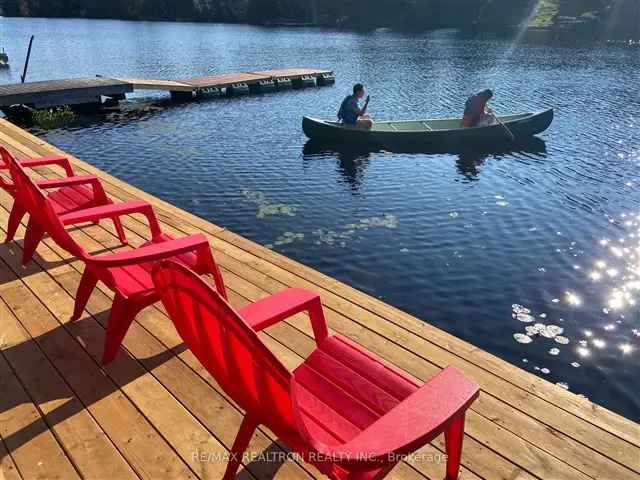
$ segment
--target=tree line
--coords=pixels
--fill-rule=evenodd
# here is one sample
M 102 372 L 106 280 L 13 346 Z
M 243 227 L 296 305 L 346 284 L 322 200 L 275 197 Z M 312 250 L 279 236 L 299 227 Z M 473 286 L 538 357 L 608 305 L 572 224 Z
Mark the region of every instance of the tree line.
M 342 25 L 354 27 L 406 27 L 463 26 L 484 19 L 493 18 L 495 23 L 506 24 L 517 22 L 523 13 L 534 0 L 306 0 L 87 0 L 4 0 L 4 14 L 8 16 L 111 18 L 219 21 L 231 21 L 257 23 L 281 20 L 304 22 L 312 21 L 327 25 Z
M 396 29 L 473 28 L 492 29 L 520 25 L 535 17 L 536 7 L 540 17 L 536 24 L 554 28 L 575 27 L 623 32 L 631 35 L 640 34 L 640 0 L 107 0 L 4 0 L 3 10 L 5 16 L 65 17 L 205 21 L 261 23 L 288 22 L 305 23 L 361 29 L 386 27 Z

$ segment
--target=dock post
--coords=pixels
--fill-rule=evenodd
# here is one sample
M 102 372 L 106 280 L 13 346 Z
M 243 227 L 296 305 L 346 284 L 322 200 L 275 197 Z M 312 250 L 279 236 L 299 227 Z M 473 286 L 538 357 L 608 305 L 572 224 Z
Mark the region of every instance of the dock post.
M 317 85 L 320 86 L 325 86 L 335 84 L 336 79 L 334 74 L 332 73 L 323 73 L 323 74 L 317 77 Z
M 295 80 L 294 79 L 293 86 L 296 88 L 304 88 L 309 87 L 316 86 L 316 81 L 315 77 L 307 75 L 304 75 L 299 78 Z
M 96 97 L 83 99 L 81 103 L 76 103 L 67 105 L 75 111 L 82 113 L 92 113 L 97 112 L 101 110 L 103 106 L 100 95 Z
M 293 83 L 291 79 L 288 77 L 281 77 L 276 79 L 276 85 L 278 90 L 280 90 L 289 89 L 293 87 Z
M 219 97 L 223 95 L 222 89 L 215 87 L 210 87 L 206 88 L 200 88 L 196 90 L 195 94 L 196 98 L 208 98 Z
M 171 99 L 176 102 L 184 102 L 191 101 L 193 98 L 193 92 L 191 91 L 170 91 Z
M 255 88 L 258 93 L 263 93 L 272 92 L 276 90 L 276 86 L 275 82 L 271 79 L 267 80 L 262 80 L 257 84 L 255 84 Z
M 250 93 L 250 89 L 248 84 L 246 83 L 236 83 L 227 87 L 227 95 L 230 96 L 245 95 Z
M 112 101 L 117 103 L 117 102 L 126 100 L 126 94 L 122 93 L 118 94 L 114 94 L 106 95 L 106 97 Z

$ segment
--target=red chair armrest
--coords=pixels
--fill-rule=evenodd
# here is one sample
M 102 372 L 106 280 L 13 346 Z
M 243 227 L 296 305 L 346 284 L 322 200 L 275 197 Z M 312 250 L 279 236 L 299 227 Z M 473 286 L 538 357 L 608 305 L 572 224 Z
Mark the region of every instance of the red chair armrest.
M 347 443 L 336 447 L 329 447 L 310 438 L 302 417 L 295 405 L 295 389 L 294 392 L 294 412 L 300 432 L 314 449 L 327 458 L 335 459 L 336 463 L 355 463 L 384 461 L 394 456 L 399 457 L 410 453 L 420 448 L 443 432 L 450 422 L 464 414 L 479 394 L 479 386 L 450 365 L 432 378 L 418 390 L 409 396 L 386 414 L 380 418 Z
M 113 268 L 168 259 L 182 254 L 196 251 L 202 248 L 209 248 L 209 244 L 207 238 L 202 234 L 199 234 L 191 236 L 167 241 L 159 243 L 154 243 L 137 249 L 114 254 L 110 254 L 93 257 L 88 261 L 97 266 L 104 268 Z
M 27 168 L 31 168 L 48 165 L 56 165 L 63 168 L 67 177 L 74 177 L 74 172 L 68 159 L 64 157 L 42 157 L 35 159 L 27 159 L 19 160 L 20 166 Z M 14 191 L 15 185 L 7 179 L 0 176 L 0 187 L 6 190 L 10 193 Z M 0 162 L 0 170 L 9 170 L 8 164 Z
M 65 172 L 67 177 L 73 177 L 74 173 L 71 165 L 67 157 L 42 157 L 41 158 L 20 160 L 19 162 L 23 167 L 30 168 L 41 166 L 55 165 L 63 168 Z
M 97 203 L 104 204 L 109 203 L 109 200 L 99 179 L 94 175 L 87 175 L 85 176 L 75 176 L 58 179 L 46 180 L 36 182 L 39 188 L 47 190 L 46 189 L 69 187 L 80 185 L 90 185 L 93 191 L 94 199 Z
M 256 331 L 260 331 L 285 319 L 302 312 L 307 312 L 310 318 L 317 343 L 321 342 L 328 334 L 320 297 L 317 293 L 297 288 L 291 288 L 257 301 L 245 307 L 239 311 L 240 316 Z
M 143 215 L 147 218 L 151 232 L 153 238 L 158 238 L 162 233 L 156 216 L 151 205 L 145 202 L 139 201 L 128 202 L 111 204 L 85 209 L 70 213 L 61 216 L 60 219 L 64 225 L 70 225 L 97 221 L 102 219 L 118 217 L 138 213 Z
M 43 189 L 49 189 L 67 187 L 81 185 L 93 184 L 97 182 L 99 183 L 99 179 L 94 175 L 87 175 L 85 176 L 75 176 L 56 179 L 36 181 L 36 182 L 39 187 Z

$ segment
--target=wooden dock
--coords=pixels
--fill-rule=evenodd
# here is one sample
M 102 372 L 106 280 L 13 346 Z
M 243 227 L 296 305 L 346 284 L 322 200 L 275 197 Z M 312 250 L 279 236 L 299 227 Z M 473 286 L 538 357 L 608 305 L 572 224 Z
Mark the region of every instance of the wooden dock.
M 163 80 L 153 79 L 96 77 L 32 82 L 21 84 L 0 85 L 0 108 L 5 110 L 12 105 L 25 105 L 35 108 L 47 108 L 65 105 L 96 105 L 101 103 L 101 98 L 105 97 L 115 100 L 124 100 L 127 94 L 139 90 L 169 91 L 173 99 L 182 101 L 197 98 L 207 93 L 229 94 L 263 93 L 283 88 L 327 85 L 333 83 L 335 79 L 332 71 L 328 70 L 304 68 L 225 74 L 178 80 Z
M 0 108 L 18 104 L 22 104 L 38 108 L 47 108 L 62 105 L 101 103 L 101 97 L 121 97 L 126 94 L 134 91 L 133 85 L 127 82 L 115 79 L 99 77 L 30 82 L 20 84 L 0 85 Z
M 182 344 L 172 325 L 159 306 L 146 309 L 132 326 L 116 361 L 103 369 L 99 363 L 111 295 L 104 287 L 93 295 L 83 319 L 73 324 L 68 322 L 83 265 L 47 239 L 38 250 L 35 262 L 24 268 L 19 265 L 21 242 L 0 245 L 0 479 L 73 478 L 98 479 L 219 479 L 224 469 L 224 457 L 233 442 L 242 415 Z M 80 160 L 69 156 L 79 174 L 96 174 L 103 180 L 109 195 L 118 200 L 144 199 L 154 205 L 166 230 L 176 235 L 207 234 L 228 286 L 232 303 L 238 307 L 287 287 L 304 287 L 321 293 L 331 329 L 358 342 L 418 378 L 426 380 L 450 363 L 480 384 L 483 391 L 468 413 L 461 479 L 632 480 L 640 479 L 640 426 L 620 416 L 518 368 L 393 307 L 281 255 L 142 192 Z M 272 434 L 263 428 L 249 446 L 256 459 L 246 463 L 240 479 L 317 479 L 320 474 L 307 464 L 280 460 L 287 447 L 275 442 Z M 296 317 L 260 335 L 289 368 L 295 368 L 313 347 L 312 333 L 306 318 Z M 438 439 L 392 471 L 391 479 L 442 479 L 443 438 Z M 65 153 L 7 122 L 0 119 L 0 142 L 22 158 Z M 111 224 L 73 230 L 74 237 L 91 253 L 120 248 Z M 135 247 L 148 237 L 146 225 L 139 217 L 127 217 L 125 224 L 130 241 Z M 0 228 L 4 230 L 12 200 L 5 192 L 0 192 Z M 53 178 L 58 175 L 46 167 L 36 171 L 37 178 Z

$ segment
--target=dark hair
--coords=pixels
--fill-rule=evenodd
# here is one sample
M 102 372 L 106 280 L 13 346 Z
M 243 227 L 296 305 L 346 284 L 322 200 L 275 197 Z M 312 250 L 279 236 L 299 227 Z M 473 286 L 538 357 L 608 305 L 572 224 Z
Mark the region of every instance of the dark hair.
M 482 92 L 488 99 L 491 99 L 493 96 L 493 91 L 491 89 L 487 89 Z
M 354 85 L 353 89 L 353 93 L 356 94 L 361 91 L 364 91 L 364 87 L 362 84 L 358 83 Z

